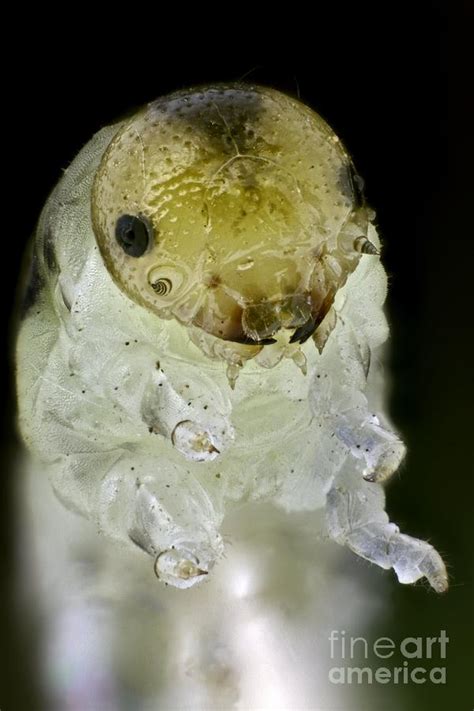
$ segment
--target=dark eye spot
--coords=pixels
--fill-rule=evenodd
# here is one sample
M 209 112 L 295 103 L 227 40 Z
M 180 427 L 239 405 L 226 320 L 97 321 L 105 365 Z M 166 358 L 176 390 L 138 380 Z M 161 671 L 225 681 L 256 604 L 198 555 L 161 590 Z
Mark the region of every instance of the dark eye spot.
M 115 236 L 118 243 L 126 254 L 133 257 L 141 257 L 146 251 L 153 238 L 153 228 L 149 220 L 145 216 L 122 215 L 117 221 L 115 231 Z

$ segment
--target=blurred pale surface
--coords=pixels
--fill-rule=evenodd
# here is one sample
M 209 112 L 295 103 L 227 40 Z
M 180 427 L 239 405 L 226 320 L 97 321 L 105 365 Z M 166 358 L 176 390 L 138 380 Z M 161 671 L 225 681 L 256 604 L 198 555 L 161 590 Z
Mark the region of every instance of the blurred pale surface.
M 315 513 L 287 515 L 268 506 L 249 505 L 234 511 L 223 526 L 228 553 L 206 583 L 186 591 L 164 586 L 156 580 L 147 554 L 122 548 L 97 535 L 91 523 L 65 510 L 53 495 L 43 473 L 25 461 L 24 509 L 23 534 L 20 547 L 25 585 L 42 622 L 42 674 L 50 700 L 46 711 L 151 711 L 171 709 L 298 709 L 355 711 L 380 707 L 377 687 L 336 686 L 329 683 L 330 655 L 329 636 L 332 629 L 364 631 L 382 613 L 384 583 L 339 547 L 318 540 L 319 522 Z

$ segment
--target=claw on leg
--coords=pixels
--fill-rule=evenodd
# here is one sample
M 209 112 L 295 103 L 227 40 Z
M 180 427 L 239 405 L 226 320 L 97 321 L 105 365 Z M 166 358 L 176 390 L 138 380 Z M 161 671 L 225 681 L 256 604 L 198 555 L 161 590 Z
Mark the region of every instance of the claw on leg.
M 356 468 L 361 472 L 364 479 L 369 482 L 382 482 L 390 478 L 398 469 L 406 453 L 406 447 L 395 433 L 381 425 L 377 416 L 373 415 L 358 422 L 357 411 L 351 416 L 339 416 L 335 432 L 338 439 L 346 445 L 354 460 Z

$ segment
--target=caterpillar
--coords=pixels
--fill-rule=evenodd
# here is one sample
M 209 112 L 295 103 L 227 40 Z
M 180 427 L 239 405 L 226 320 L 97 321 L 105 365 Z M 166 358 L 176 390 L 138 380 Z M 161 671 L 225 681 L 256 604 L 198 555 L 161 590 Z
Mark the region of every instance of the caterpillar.
M 24 442 L 47 466 L 53 489 L 66 506 L 94 521 L 101 533 L 150 554 L 157 577 L 164 583 L 183 589 L 202 582 L 225 552 L 220 530 L 226 511 L 246 502 L 270 502 L 288 512 L 324 509 L 326 536 L 386 570 L 392 567 L 403 584 L 425 577 L 436 591 L 445 591 L 448 583 L 444 561 L 430 544 L 401 533 L 385 512 L 384 482 L 399 468 L 406 448 L 387 418 L 380 364 L 389 329 L 383 311 L 387 283 L 373 211 L 366 202 L 362 181 L 341 141 L 319 115 L 299 101 L 268 87 L 228 83 L 179 91 L 154 101 L 132 116 L 98 132 L 70 165 L 44 207 L 34 239 L 16 347 L 19 424 Z

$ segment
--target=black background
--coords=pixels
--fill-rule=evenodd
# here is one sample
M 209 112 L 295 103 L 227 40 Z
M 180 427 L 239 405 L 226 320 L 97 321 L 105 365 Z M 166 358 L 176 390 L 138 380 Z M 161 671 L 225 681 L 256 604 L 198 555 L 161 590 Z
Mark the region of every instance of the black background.
M 24 34 L 23 20 L 10 30 L 17 46 L 6 58 L 4 153 L 10 160 L 4 175 L 10 189 L 3 202 L 1 271 L 3 336 L 2 400 L 4 406 L 2 456 L 2 540 L 6 548 L 1 577 L 5 595 L 3 633 L 7 685 L 0 709 L 42 708 L 35 676 L 35 632 L 29 621 L 22 626 L 16 616 L 13 595 L 15 541 L 14 472 L 8 461 L 16 447 L 8 330 L 21 257 L 45 199 L 64 169 L 95 131 L 136 107 L 170 90 L 201 83 L 242 79 L 271 86 L 300 97 L 326 119 L 349 149 L 365 182 L 368 199 L 375 210 L 384 246 L 383 259 L 391 280 L 387 310 L 391 321 L 392 414 L 408 445 L 409 455 L 400 476 L 389 487 L 389 513 L 406 531 L 432 541 L 446 557 L 452 578 L 451 592 L 441 597 L 421 586 L 391 586 L 390 618 L 379 634 L 400 638 L 448 631 L 448 687 L 411 687 L 406 692 L 406 709 L 440 709 L 455 701 L 458 708 L 471 708 L 468 660 L 472 647 L 472 453 L 472 361 L 468 354 L 472 341 L 472 220 L 468 213 L 473 188 L 468 147 L 472 126 L 468 111 L 472 95 L 473 66 L 467 51 L 474 32 L 472 13 L 460 4 L 449 16 L 443 3 L 423 3 L 335 4 L 328 13 L 317 3 L 307 7 L 266 8 L 276 27 L 263 15 L 257 24 L 258 7 L 223 6 L 192 13 L 184 7 L 172 19 L 143 7 L 114 10 L 114 15 L 98 25 L 97 11 L 78 8 L 62 19 L 59 10 L 49 18 L 29 18 L 31 37 Z

